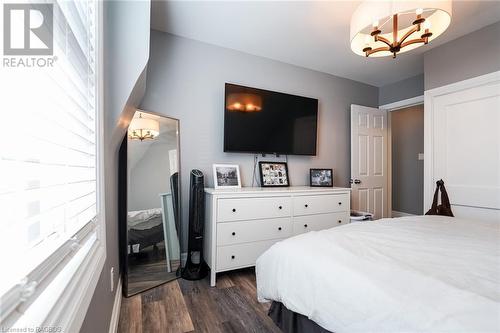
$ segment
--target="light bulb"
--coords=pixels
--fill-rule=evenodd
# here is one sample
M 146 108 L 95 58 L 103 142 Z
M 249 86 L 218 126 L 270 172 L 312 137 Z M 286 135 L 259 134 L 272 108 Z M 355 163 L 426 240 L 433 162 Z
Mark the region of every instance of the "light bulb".
M 423 13 L 423 9 L 422 8 L 418 8 L 417 10 L 416 8 L 416 15 L 422 15 Z
M 428 20 L 426 20 L 423 24 L 423 28 L 426 30 L 430 30 L 431 26 L 431 22 Z
M 373 26 L 374 28 L 378 27 L 379 23 L 379 22 L 380 21 L 377 20 L 373 21 Z

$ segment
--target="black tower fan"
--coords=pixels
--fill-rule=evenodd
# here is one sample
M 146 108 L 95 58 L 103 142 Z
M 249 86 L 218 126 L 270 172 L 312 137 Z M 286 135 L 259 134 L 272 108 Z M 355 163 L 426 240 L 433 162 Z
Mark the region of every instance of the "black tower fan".
M 204 174 L 199 170 L 193 169 L 190 174 L 190 189 L 189 210 L 188 251 L 186 264 L 182 271 L 182 278 L 189 280 L 196 280 L 203 279 L 208 273 L 207 266 L 203 258 L 203 235 L 205 211 L 204 177 Z M 193 254 L 199 254 L 199 260 L 193 261 Z

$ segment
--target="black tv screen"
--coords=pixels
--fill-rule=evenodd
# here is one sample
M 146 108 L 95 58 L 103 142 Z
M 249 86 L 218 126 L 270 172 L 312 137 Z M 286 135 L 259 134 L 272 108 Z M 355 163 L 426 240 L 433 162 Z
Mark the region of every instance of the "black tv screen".
M 318 99 L 315 99 L 226 83 L 225 88 L 224 144 L 224 152 L 268 153 L 298 155 L 316 155 L 317 129 Z

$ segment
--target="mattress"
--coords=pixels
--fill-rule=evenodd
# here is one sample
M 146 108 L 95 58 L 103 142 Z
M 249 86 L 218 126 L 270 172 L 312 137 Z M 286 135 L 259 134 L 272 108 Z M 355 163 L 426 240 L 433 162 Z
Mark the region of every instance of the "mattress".
M 129 247 L 128 248 L 128 253 L 137 253 L 143 249 L 161 242 L 164 241 L 162 210 L 158 208 L 153 209 L 134 211 L 130 211 L 127 216 L 128 238 Z
M 340 332 L 498 332 L 500 328 L 500 223 L 468 220 L 437 216 L 414 216 L 391 219 L 384 219 L 374 222 L 354 223 L 317 232 L 311 232 L 276 243 L 257 260 L 256 268 L 258 300 L 262 302 L 271 301 L 281 302 L 290 310 L 304 315 L 329 331 Z

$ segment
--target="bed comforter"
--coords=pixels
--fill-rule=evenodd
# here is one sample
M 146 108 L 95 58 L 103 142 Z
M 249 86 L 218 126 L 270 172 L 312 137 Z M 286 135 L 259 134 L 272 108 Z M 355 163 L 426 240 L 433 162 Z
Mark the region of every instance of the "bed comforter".
M 326 329 L 337 333 L 348 332 L 500 332 L 500 223 L 484 222 L 437 216 L 416 216 L 362 223 L 355 223 L 317 232 L 311 232 L 276 243 L 257 260 L 256 267 L 258 300 L 262 302 L 275 300 L 281 302 L 289 309 L 307 316 Z

